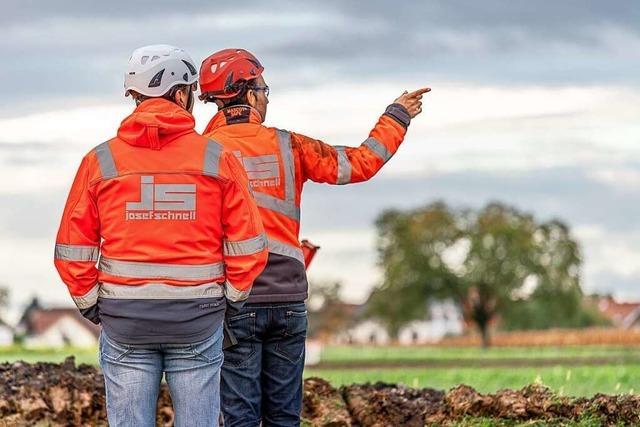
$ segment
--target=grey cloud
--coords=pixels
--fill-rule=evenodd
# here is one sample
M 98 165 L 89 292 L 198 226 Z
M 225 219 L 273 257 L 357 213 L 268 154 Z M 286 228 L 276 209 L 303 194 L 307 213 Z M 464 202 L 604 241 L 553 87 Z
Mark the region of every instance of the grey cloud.
M 153 16 L 165 16 L 169 17 L 179 11 L 183 12 L 198 13 L 209 10 L 221 10 L 234 7 L 234 3 L 213 2 L 205 0 L 176 3 L 170 0 L 140 0 L 135 2 L 119 0 L 104 2 L 79 2 L 72 0 L 58 0 L 54 2 L 39 0 L 9 0 L 3 5 L 4 11 L 0 22 L 12 22 L 23 23 L 47 19 L 51 17 L 60 17 L 60 16 L 85 19 L 97 16 L 114 19 L 128 18 L 140 21 Z
M 312 8 L 321 9 L 331 8 L 349 16 L 354 16 L 365 20 L 378 19 L 397 27 L 418 26 L 426 27 L 437 23 L 464 29 L 488 28 L 515 24 L 519 27 L 570 33 L 575 25 L 602 25 L 612 23 L 621 24 L 636 32 L 640 12 L 635 1 L 629 0 L 606 2 L 595 0 L 568 0 L 561 2 L 549 0 L 533 2 L 525 0 L 469 2 L 465 0 L 409 1 L 399 5 L 383 0 L 374 0 L 364 3 L 354 0 L 348 1 L 336 0 L 307 2 L 303 5 L 298 2 L 277 0 L 270 2 L 267 7 L 257 1 L 246 1 L 239 5 L 235 3 L 215 2 L 200 0 L 180 3 L 176 8 L 176 2 L 171 0 L 142 0 L 134 2 L 122 0 L 114 0 L 107 2 L 78 2 L 74 0 L 60 0 L 53 2 L 38 0 L 10 0 L 5 2 L 2 20 L 7 23 L 16 22 L 20 23 L 31 22 L 56 17 L 86 18 L 99 17 L 114 19 L 129 19 L 140 22 L 151 17 L 163 16 L 170 17 L 180 13 L 195 14 L 234 12 L 252 10 L 256 12 L 277 10 L 302 11 Z
M 60 146 L 54 143 L 36 142 L 8 143 L 0 141 L 0 164 L 16 166 L 19 165 L 32 165 L 45 164 L 48 166 L 54 161 L 60 158 Z
M 68 189 L 60 189 L 56 191 L 51 191 L 25 194 L 21 195 L 14 194 L 10 195 L 0 194 L 0 230 L 0 234 L 3 238 L 26 239 L 35 239 L 49 236 L 53 240 L 60 220 Z
M 34 96 L 49 99 L 81 95 L 97 96 L 117 93 L 121 88 L 122 69 L 131 50 L 143 44 L 166 42 L 185 47 L 199 60 L 215 49 L 228 46 L 244 46 L 257 52 L 274 75 L 292 77 L 286 85 L 295 85 L 320 75 L 327 79 L 346 81 L 367 78 L 397 78 L 454 79 L 494 83 L 581 83 L 585 82 L 638 84 L 640 59 L 634 46 L 640 44 L 640 34 L 637 24 L 640 12 L 633 1 L 609 2 L 583 1 L 551 2 L 500 1 L 474 2 L 449 1 L 408 3 L 398 6 L 389 2 L 313 2 L 302 5 L 294 2 L 271 2 L 268 8 L 257 3 L 231 4 L 205 1 L 180 3 L 179 11 L 170 1 L 112 2 L 79 2 L 67 0 L 59 2 L 10 1 L 0 21 L 4 20 L 6 35 L 0 42 L 0 51 L 5 59 L 0 72 L 4 80 L 29 82 L 5 87 L 7 99 L 19 101 Z M 615 53 L 603 34 L 617 30 Z M 309 23 L 303 19 L 295 26 L 296 16 L 316 15 L 323 17 Z M 231 22 L 234 16 L 247 17 L 246 21 Z M 283 21 L 274 18 L 280 15 L 292 17 Z
M 42 142 L 33 142 L 11 143 L 4 142 L 0 141 L 0 152 L 6 152 L 13 153 L 11 152 L 32 151 L 47 151 L 55 149 L 55 144 L 48 143 Z
M 638 285 L 640 282 L 640 274 L 636 274 L 625 276 L 608 271 L 602 271 L 595 274 L 590 280 L 589 286 L 585 290 L 589 292 L 596 292 L 602 294 L 611 294 L 623 300 L 637 300 L 639 296 Z
M 466 29 L 488 28 L 515 24 L 519 27 L 558 32 L 570 32 L 575 25 L 600 25 L 612 22 L 622 23 L 627 27 L 636 31 L 640 11 L 634 1 L 629 0 L 612 3 L 593 0 L 570 0 L 559 2 L 549 0 L 533 2 L 525 0 L 514 0 L 507 2 L 500 0 L 490 0 L 479 2 L 469 2 L 465 0 L 448 0 L 423 2 L 415 1 L 405 7 L 391 6 L 384 0 L 370 0 L 364 8 L 360 2 L 354 1 L 347 2 L 333 0 L 329 2 L 350 14 L 355 14 L 366 17 L 384 17 L 389 21 L 401 26 L 406 23 L 421 23 L 425 26 L 444 22 L 448 25 Z
M 503 201 L 535 214 L 542 219 L 558 218 L 573 226 L 588 224 L 597 224 L 612 232 L 640 230 L 640 189 L 636 191 L 617 192 L 614 187 L 595 180 L 589 176 L 588 171 L 578 168 L 555 168 L 528 172 L 510 173 L 457 172 L 426 177 L 374 179 L 366 183 L 338 188 L 312 184 L 307 185 L 302 208 L 305 230 L 310 231 L 330 228 L 345 229 L 372 225 L 377 215 L 383 210 L 389 208 L 413 208 L 441 199 L 455 206 L 465 206 L 478 207 L 492 200 Z M 627 166 L 640 171 L 640 165 L 632 164 Z

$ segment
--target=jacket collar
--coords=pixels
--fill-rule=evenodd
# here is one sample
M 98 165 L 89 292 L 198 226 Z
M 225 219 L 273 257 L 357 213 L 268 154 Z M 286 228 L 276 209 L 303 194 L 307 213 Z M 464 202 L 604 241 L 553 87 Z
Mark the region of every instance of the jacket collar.
M 260 124 L 262 123 L 262 118 L 259 112 L 255 109 L 247 105 L 237 105 L 224 108 L 218 111 L 210 121 L 205 129 L 204 133 L 207 134 L 223 126 L 245 123 Z

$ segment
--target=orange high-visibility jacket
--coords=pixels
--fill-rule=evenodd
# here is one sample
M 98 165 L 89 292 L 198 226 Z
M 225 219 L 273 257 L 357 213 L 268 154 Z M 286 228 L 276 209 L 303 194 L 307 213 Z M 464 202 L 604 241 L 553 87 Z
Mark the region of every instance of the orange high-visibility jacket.
M 224 108 L 213 117 L 203 135 L 219 143 L 239 157 L 248 175 L 251 187 L 258 205 L 268 239 L 269 259 L 265 269 L 255 282 L 248 302 L 290 302 L 306 300 L 308 287 L 304 265 L 304 257 L 299 240 L 301 191 L 306 180 L 339 185 L 365 181 L 373 177 L 394 154 L 403 140 L 410 121 L 409 112 L 399 104 L 392 104 L 387 109 L 363 143 L 358 147 L 333 146 L 297 133 L 264 126 L 258 111 L 248 106 L 235 106 Z
M 221 145 L 195 133 L 193 115 L 171 102 L 157 98 L 144 101 L 122 122 L 116 137 L 98 146 L 85 156 L 76 175 L 64 211 L 55 246 L 55 266 L 80 311 L 96 323 L 100 321 L 107 334 L 120 341 L 129 343 L 192 342 L 207 338 L 221 323 L 227 301 L 239 307 L 248 296 L 253 282 L 263 269 L 267 259 L 266 239 L 258 210 L 251 194 L 246 174 L 233 154 L 222 149 Z

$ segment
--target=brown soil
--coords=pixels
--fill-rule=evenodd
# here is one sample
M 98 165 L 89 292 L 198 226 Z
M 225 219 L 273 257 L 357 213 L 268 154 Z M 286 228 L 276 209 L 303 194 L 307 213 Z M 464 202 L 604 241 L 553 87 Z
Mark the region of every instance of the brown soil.
M 562 425 L 571 420 L 577 420 L 586 416 L 599 418 L 599 426 L 630 425 L 635 426 L 640 425 L 640 396 L 632 395 L 610 396 L 598 394 L 592 398 L 579 398 L 559 397 L 547 388 L 539 385 L 531 385 L 517 391 L 505 389 L 493 394 L 481 394 L 469 386 L 461 385 L 446 392 L 432 389 L 411 389 L 393 384 L 378 383 L 374 384 L 344 386 L 339 389 L 350 413 L 352 426 L 371 427 L 404 426 L 445 426 L 465 418 L 482 417 L 498 420 L 525 421 L 541 421 L 546 425 Z M 327 405 L 319 395 L 305 396 L 305 411 L 302 415 L 314 426 L 349 425 L 341 424 L 320 423 L 316 420 L 332 420 L 332 411 L 327 411 L 324 416 L 318 416 Z M 335 390 L 324 380 L 314 378 L 305 380 L 305 390 L 310 382 L 323 383 L 323 394 L 335 399 Z M 313 420 L 307 415 L 311 413 L 315 414 Z
M 103 376 L 98 368 L 84 364 L 76 367 L 74 357 L 69 357 L 62 364 L 44 363 L 31 364 L 20 362 L 0 364 L 0 427 L 9 426 L 107 426 Z M 173 415 L 170 396 L 164 383 L 159 397 L 158 418 L 158 426 L 172 425 Z
M 485 417 L 500 420 L 542 420 L 547 425 L 559 425 L 569 420 L 576 420 L 586 415 L 600 417 L 600 425 L 640 425 L 640 396 L 632 395 L 611 396 L 597 395 L 591 398 L 577 398 L 559 397 L 543 386 L 532 385 L 517 391 L 501 390 L 494 394 L 482 394 L 467 386 L 461 385 L 446 392 L 430 389 L 412 389 L 396 385 L 382 383 L 346 386 L 336 389 L 321 378 L 309 378 L 304 383 L 303 426 L 366 427 L 444 425 L 469 417 Z M 0 426 L 107 426 L 103 378 L 99 368 L 87 365 L 76 366 L 72 357 L 61 364 L 42 363 L 30 364 L 21 362 L 0 364 Z M 158 406 L 158 426 L 172 426 L 173 414 L 169 392 L 163 383 Z
M 377 427 L 392 426 L 422 427 L 425 423 L 425 417 L 434 415 L 444 410 L 443 402 L 444 392 L 431 389 L 412 389 L 379 382 L 372 385 L 354 385 L 345 387 L 341 389 L 350 411 L 357 425 Z
M 303 405 L 303 418 L 312 425 L 332 427 L 352 427 L 352 422 L 351 417 L 341 393 L 324 380 L 317 378 L 311 378 L 306 380 L 304 384 Z

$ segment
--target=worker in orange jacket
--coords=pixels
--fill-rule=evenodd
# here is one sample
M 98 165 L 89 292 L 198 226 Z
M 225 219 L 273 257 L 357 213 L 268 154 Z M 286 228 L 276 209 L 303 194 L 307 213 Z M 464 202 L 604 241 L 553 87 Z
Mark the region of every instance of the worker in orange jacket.
M 287 426 L 299 425 L 302 395 L 302 377 L 307 321 L 305 303 L 308 285 L 304 265 L 304 257 L 299 240 L 301 191 L 306 181 L 343 185 L 365 181 L 373 177 L 394 154 L 402 142 L 411 119 L 421 112 L 421 99 L 427 88 L 403 94 L 389 105 L 360 147 L 333 146 L 297 133 L 264 126 L 269 90 L 262 75 L 264 68 L 255 56 L 243 49 L 227 49 L 215 53 L 204 60 L 200 69 L 201 100 L 214 102 L 219 109 L 203 133 L 237 155 L 246 170 L 263 222 L 268 239 L 269 257 L 265 270 L 256 280 L 247 304 L 239 314 L 228 318 L 228 327 L 239 343 L 226 349 L 222 373 L 222 409 L 227 426 Z
M 193 62 L 185 51 L 165 44 L 137 49 L 131 57 L 125 78 L 125 93 L 136 101 L 135 111 L 123 120 L 115 137 L 97 146 L 84 157 L 73 183 L 64 211 L 55 246 L 55 264 L 75 303 L 85 317 L 102 325 L 100 340 L 100 361 L 105 377 L 108 420 L 110 425 L 155 425 L 156 404 L 161 378 L 165 373 L 174 405 L 176 426 L 217 426 L 219 411 L 219 386 L 222 357 L 222 327 L 225 310 L 239 310 L 249 294 L 253 281 L 264 268 L 267 258 L 266 238 L 258 211 L 250 192 L 246 174 L 235 156 L 216 142 L 198 135 L 194 130 L 195 121 L 191 113 L 198 76 Z

